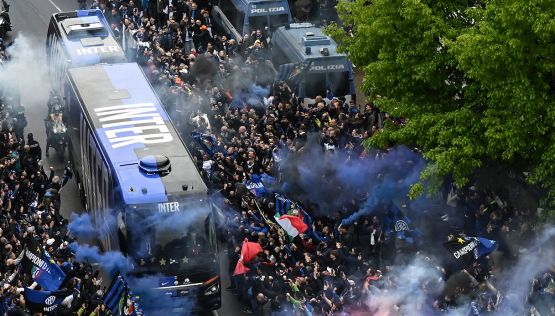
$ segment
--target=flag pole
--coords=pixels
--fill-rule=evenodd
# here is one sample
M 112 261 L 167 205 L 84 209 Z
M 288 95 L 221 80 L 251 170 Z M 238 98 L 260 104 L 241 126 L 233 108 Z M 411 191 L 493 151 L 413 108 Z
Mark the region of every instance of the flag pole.
M 261 209 L 258 203 L 255 198 L 253 199 L 258 210 L 261 215 L 268 226 L 272 227 L 276 224 L 267 219 L 266 215 L 264 213 Z

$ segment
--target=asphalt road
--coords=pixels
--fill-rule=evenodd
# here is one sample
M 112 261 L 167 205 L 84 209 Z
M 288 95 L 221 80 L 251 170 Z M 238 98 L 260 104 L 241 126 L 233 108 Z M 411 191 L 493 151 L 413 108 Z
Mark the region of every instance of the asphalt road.
M 45 157 L 44 152 L 46 141 L 44 122 L 47 112 L 47 104 L 49 88 L 48 80 L 43 76 L 37 73 L 36 69 L 44 68 L 46 62 L 45 51 L 45 43 L 49 20 L 51 15 L 57 12 L 71 11 L 77 9 L 77 0 L 7 0 L 11 6 L 9 12 L 14 30 L 9 34 L 7 42 L 18 37 L 23 36 L 28 44 L 23 48 L 31 50 L 29 59 L 18 72 L 16 80 L 18 79 L 21 93 L 21 102 L 24 107 L 28 123 L 24 133 L 33 133 L 36 140 L 40 143 L 43 150 L 43 165 L 46 169 L 52 165 L 56 174 L 61 176 L 67 159 L 67 152 L 63 157 L 54 151 L 54 149 L 50 149 L 50 157 Z M 72 212 L 82 213 L 84 209 L 81 203 L 77 186 L 74 181 L 70 181 L 61 191 L 61 213 L 66 218 L 70 218 Z M 237 302 L 237 298 L 224 289 L 229 285 L 229 275 L 222 273 L 222 290 L 223 307 L 215 314 L 226 315 L 243 315 L 241 305 Z M 222 272 L 227 271 L 227 258 L 223 252 L 221 258 Z

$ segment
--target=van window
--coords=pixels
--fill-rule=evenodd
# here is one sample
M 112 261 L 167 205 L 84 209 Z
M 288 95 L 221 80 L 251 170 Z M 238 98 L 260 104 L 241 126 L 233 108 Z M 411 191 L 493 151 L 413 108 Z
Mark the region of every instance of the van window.
M 273 31 L 279 27 L 288 24 L 289 20 L 289 15 L 287 14 L 282 14 L 278 15 L 274 15 L 270 16 L 270 29 Z
M 268 26 L 268 17 L 266 16 L 252 16 L 248 18 L 249 22 L 249 33 L 257 29 L 264 30 L 264 27 Z

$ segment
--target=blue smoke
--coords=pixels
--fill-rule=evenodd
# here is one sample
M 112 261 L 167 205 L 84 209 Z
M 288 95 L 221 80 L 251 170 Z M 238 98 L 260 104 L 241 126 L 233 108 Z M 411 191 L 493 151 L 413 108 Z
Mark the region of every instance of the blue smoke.
M 420 173 L 424 166 L 423 160 L 418 157 L 412 156 L 412 151 L 410 154 L 402 150 L 389 153 L 383 160 L 392 159 L 394 163 L 396 159 L 419 158 L 419 162 L 415 165 L 411 164 L 403 164 L 404 167 L 399 169 L 387 170 L 388 164 L 381 164 L 380 169 L 376 170 L 387 172 L 384 174 L 378 173 L 376 182 L 370 184 L 369 192 L 369 196 L 358 210 L 343 220 L 341 224 L 348 225 L 356 221 L 362 216 L 372 214 L 381 202 L 386 204 L 391 201 L 407 196 L 410 186 L 418 180 Z M 418 204 L 426 203 L 424 198 L 420 198 Z M 413 160 L 405 160 L 408 161 L 415 161 Z
M 189 315 L 191 310 L 197 303 L 195 299 L 195 292 L 186 297 L 171 298 L 162 291 L 154 289 L 159 286 L 158 281 L 161 275 L 137 278 L 129 274 L 133 272 L 134 259 L 116 251 L 101 252 L 99 247 L 73 242 L 69 246 L 74 254 L 76 262 L 86 262 L 99 264 L 100 268 L 109 275 L 113 275 L 119 271 L 126 279 L 133 294 L 139 296 L 139 305 L 146 315 L 166 315 L 170 314 Z M 130 219 L 126 224 L 129 233 L 126 237 L 143 239 L 153 237 L 153 230 L 165 233 L 159 238 L 165 238 L 170 233 L 176 238 L 182 237 L 195 229 L 200 232 L 204 231 L 204 226 L 210 209 L 206 203 L 194 203 L 190 201 L 181 205 L 181 211 L 170 213 L 160 213 L 157 208 L 146 210 L 144 214 L 131 219 L 131 213 L 127 214 Z M 72 234 L 80 238 L 85 237 L 92 239 L 102 236 L 110 230 L 114 232 L 117 227 L 114 211 L 111 216 L 102 219 L 101 229 L 95 230 L 89 214 L 72 214 L 71 219 L 70 230 Z
M 241 89 L 237 89 L 233 91 L 233 99 L 231 103 L 231 107 L 236 108 L 240 108 L 246 105 L 253 107 L 264 107 L 264 98 L 268 96 L 269 92 L 269 89 L 253 84 L 252 83 L 249 87 Z
M 155 288 L 160 286 L 159 280 L 164 277 L 161 275 L 160 275 L 137 278 L 131 276 L 126 279 L 133 296 L 138 296 L 138 302 L 145 315 L 154 316 L 162 316 L 175 314 L 182 315 L 192 315 L 192 310 L 197 303 L 196 300 L 197 293 L 190 292 L 188 296 L 184 297 L 172 297 L 168 295 L 162 290 L 156 290 Z
M 84 213 L 80 214 L 72 213 L 70 218 L 70 222 L 68 228 L 71 234 L 76 238 L 81 240 L 83 239 L 88 240 L 98 236 L 98 232 L 95 229 L 88 213 Z
M 111 275 L 118 271 L 125 273 L 130 271 L 132 266 L 130 262 L 122 253 L 111 251 L 100 253 L 98 246 L 81 245 L 76 242 L 70 243 L 70 248 L 75 254 L 76 261 L 81 262 L 97 263 Z
M 303 202 L 316 204 L 315 210 L 317 214 L 333 217 L 339 213 L 343 216 L 352 213 L 342 223 L 350 224 L 362 216 L 372 213 L 380 203 L 388 204 L 393 200 L 406 198 L 411 184 L 417 181 L 420 173 L 425 166 L 425 162 L 421 156 L 405 147 L 398 147 L 384 155 L 367 157 L 363 159 L 348 156 L 341 152 L 332 153 L 324 152 L 319 144 L 307 144 L 300 153 L 286 155 L 280 164 L 283 182 L 280 190 L 292 198 Z M 352 208 L 360 205 L 357 211 L 353 212 Z

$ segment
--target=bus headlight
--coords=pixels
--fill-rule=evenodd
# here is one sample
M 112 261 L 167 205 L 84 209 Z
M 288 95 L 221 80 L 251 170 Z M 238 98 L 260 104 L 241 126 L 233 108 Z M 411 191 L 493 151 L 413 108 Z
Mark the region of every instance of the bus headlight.
M 219 283 L 217 280 L 217 282 L 210 286 L 205 290 L 204 295 L 212 295 L 218 293 L 219 289 Z

